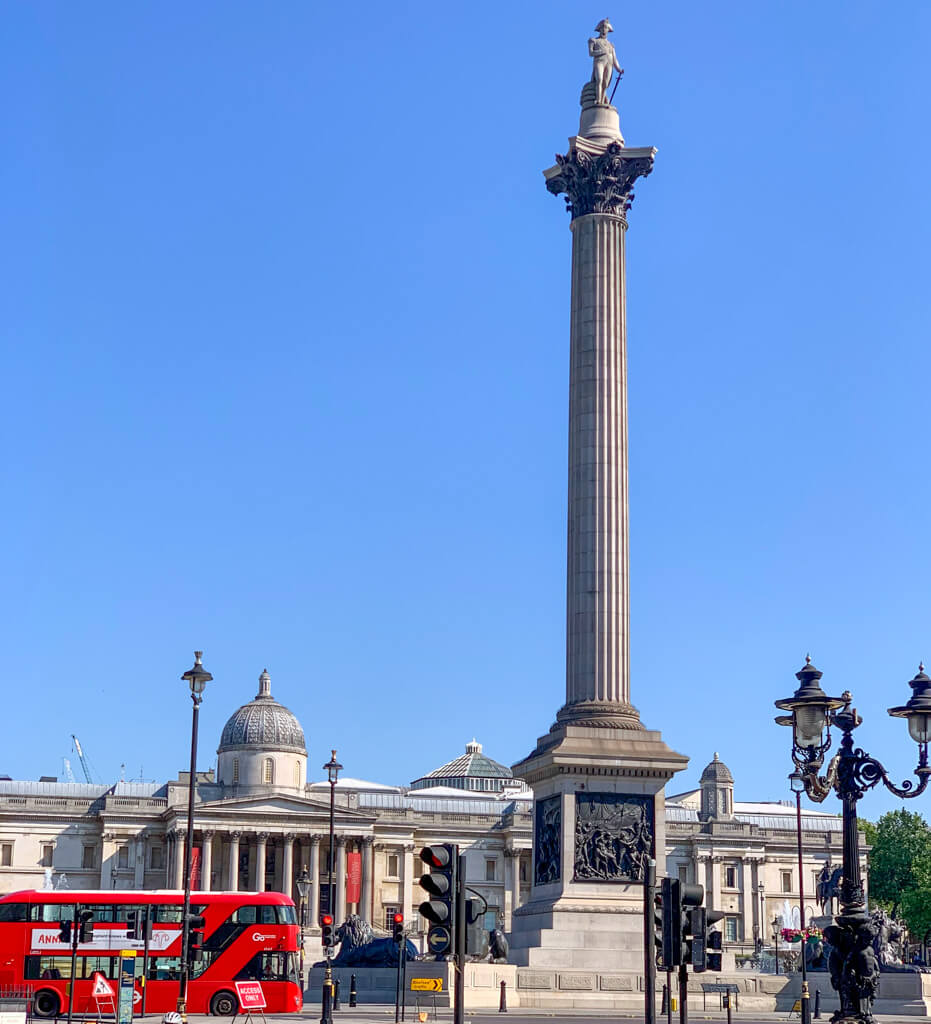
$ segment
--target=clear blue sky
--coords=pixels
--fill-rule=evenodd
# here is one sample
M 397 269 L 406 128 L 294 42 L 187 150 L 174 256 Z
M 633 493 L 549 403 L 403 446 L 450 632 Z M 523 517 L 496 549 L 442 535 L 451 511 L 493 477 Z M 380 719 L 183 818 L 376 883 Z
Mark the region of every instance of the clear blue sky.
M 914 767 L 915 747 L 884 709 L 905 700 L 919 658 L 931 659 L 929 321 L 931 5 L 864 3 L 489 4 L 255 2 L 75 3 L 4 3 L 0 180 L 2 303 L 2 639 L 6 726 L 1 770 L 21 779 L 59 773 L 77 732 L 102 778 L 170 776 L 186 765 L 191 705 L 179 678 L 199 646 L 214 677 L 202 709 L 201 764 L 210 764 L 223 723 L 270 669 L 274 694 L 300 716 L 314 766 L 336 746 L 348 774 L 402 784 L 457 754 L 474 735 L 507 764 L 527 754 L 563 700 L 569 229 L 562 201 L 546 194 L 541 173 L 575 131 L 591 30 L 608 13 L 625 76 L 617 95 L 627 142 L 659 147 L 655 173 L 638 187 L 628 233 L 633 647 L 633 697 L 647 723 L 694 760 L 670 788 L 688 788 L 716 749 L 736 774 L 738 800 L 787 797 L 788 737 L 771 720 L 809 649 L 829 691 L 851 689 L 866 720 L 859 737 L 901 777 Z M 873 817 L 896 801 L 870 795 L 862 810 Z

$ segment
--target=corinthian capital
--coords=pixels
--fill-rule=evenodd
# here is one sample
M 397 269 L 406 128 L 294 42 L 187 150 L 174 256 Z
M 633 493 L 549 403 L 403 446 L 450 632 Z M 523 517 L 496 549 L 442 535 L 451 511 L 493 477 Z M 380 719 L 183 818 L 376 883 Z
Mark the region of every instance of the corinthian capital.
M 634 198 L 633 185 L 637 179 L 650 174 L 653 168 L 655 150 L 648 148 L 629 150 L 617 143 L 610 143 L 604 151 L 589 151 L 587 147 L 575 144 L 566 156 L 556 154 L 556 166 L 546 173 L 546 188 L 555 195 L 564 194 L 567 208 L 573 218 L 594 213 L 612 214 L 623 219 Z

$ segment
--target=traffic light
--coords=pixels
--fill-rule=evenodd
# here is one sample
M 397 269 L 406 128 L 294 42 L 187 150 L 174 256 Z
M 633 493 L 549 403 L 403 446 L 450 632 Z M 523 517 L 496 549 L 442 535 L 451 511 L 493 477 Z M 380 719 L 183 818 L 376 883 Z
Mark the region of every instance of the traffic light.
M 201 959 L 203 955 L 203 946 L 205 931 L 205 919 L 203 916 L 191 914 L 188 918 L 188 960 L 190 964 Z
M 655 893 L 652 916 L 653 924 L 653 934 L 654 956 L 658 962 L 662 962 L 665 968 L 665 962 L 662 958 L 664 943 L 663 914 L 663 902 L 661 893 Z
M 680 965 L 682 949 L 682 918 L 681 885 L 679 880 L 666 877 L 662 879 L 661 888 L 662 918 L 662 937 L 661 948 L 663 965 L 668 970 Z
M 321 943 L 324 948 L 329 948 L 335 946 L 333 928 L 334 918 L 330 913 L 325 913 L 320 916 L 321 936 Z
M 61 920 L 59 923 L 60 927 L 59 938 L 60 942 L 71 945 L 72 922 L 68 920 Z
M 704 932 L 697 933 L 694 927 L 693 916 L 695 908 L 701 908 L 704 898 L 704 887 L 699 884 L 679 883 L 680 901 L 680 964 L 696 964 L 694 959 L 696 940 L 699 947 L 698 953 L 700 961 L 704 963 Z M 696 970 L 704 970 L 704 967 L 695 967 Z
M 484 926 L 484 916 L 487 909 L 487 902 L 483 899 L 470 898 L 465 901 L 466 915 L 466 955 L 483 957 L 487 956 L 489 944 L 489 936 L 488 931 Z
M 93 920 L 94 914 L 92 910 L 85 909 L 79 911 L 78 916 L 79 923 L 78 928 L 79 943 L 86 943 L 91 941 L 93 937 Z
M 429 870 L 421 876 L 420 885 L 432 897 L 419 905 L 419 911 L 430 923 L 427 939 L 428 950 L 432 953 L 439 956 L 453 951 L 454 941 L 458 849 L 453 843 L 423 847 L 419 856 Z
M 722 968 L 722 937 L 720 931 L 708 930 L 725 916 L 722 911 L 708 910 L 702 907 L 696 907 L 691 911 L 692 953 L 692 963 L 696 973 L 708 970 L 720 972 Z
M 138 910 L 129 910 L 127 913 L 127 938 L 133 940 L 138 940 L 142 938 L 142 912 Z
M 401 945 L 404 938 L 404 917 L 402 913 L 397 912 L 393 915 L 392 922 L 393 923 L 392 934 L 393 940 L 396 944 Z

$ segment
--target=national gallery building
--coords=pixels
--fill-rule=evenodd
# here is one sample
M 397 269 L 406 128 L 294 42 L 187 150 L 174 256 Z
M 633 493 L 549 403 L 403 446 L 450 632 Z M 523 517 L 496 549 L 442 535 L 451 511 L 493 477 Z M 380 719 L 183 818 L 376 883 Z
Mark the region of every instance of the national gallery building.
M 280 890 L 300 901 L 296 880 L 305 868 L 313 883 L 304 913 L 309 933 L 316 932 L 330 858 L 334 855 L 335 918 L 357 913 L 382 930 L 399 909 L 422 936 L 426 929 L 415 908 L 421 901 L 419 848 L 430 843 L 457 842 L 467 855 L 467 882 L 487 900 L 486 925 L 511 929 L 512 912 L 529 897 L 533 866 L 532 793 L 508 768 L 485 755 L 479 742 L 468 743 L 463 754 L 403 787 L 339 777 L 336 787 L 335 850 L 329 850 L 329 782 L 309 782 L 304 733 L 295 715 L 272 697 L 269 674 L 261 673 L 257 696 L 234 712 L 221 733 L 216 771 L 197 774 L 194 845 L 195 887 L 205 889 Z M 48 887 L 79 889 L 181 889 L 190 778 L 184 773 L 165 783 L 120 783 L 110 786 L 45 781 L 0 781 L 0 891 Z M 752 949 L 757 938 L 770 942 L 775 920 L 799 924 L 799 887 L 795 806 L 780 802 L 735 803 L 734 779 L 715 753 L 696 790 L 665 797 L 667 873 L 705 886 L 710 907 L 725 911 L 724 938 L 738 949 Z M 814 882 L 825 862 L 841 863 L 840 818 L 806 809 L 802 817 L 806 908 L 813 907 Z

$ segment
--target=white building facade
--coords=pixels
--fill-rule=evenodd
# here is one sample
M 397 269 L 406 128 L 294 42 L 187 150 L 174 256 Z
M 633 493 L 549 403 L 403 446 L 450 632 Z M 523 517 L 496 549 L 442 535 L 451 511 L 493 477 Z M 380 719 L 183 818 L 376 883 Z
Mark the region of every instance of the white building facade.
M 421 934 L 426 929 L 416 910 L 421 901 L 419 849 L 431 843 L 457 842 L 467 856 L 467 881 L 487 902 L 486 924 L 510 930 L 513 911 L 528 899 L 533 865 L 532 794 L 473 740 L 462 755 L 404 787 L 340 778 L 336 786 L 333 864 L 336 919 L 355 912 L 383 930 L 399 909 Z M 308 782 L 305 737 L 296 716 L 272 697 L 268 672 L 261 673 L 257 696 L 232 714 L 221 735 L 217 772 L 197 773 L 194 846 L 196 888 L 218 890 L 280 890 L 301 904 L 296 880 L 305 868 L 312 883 L 303 911 L 308 933 L 313 934 L 328 891 L 330 783 Z M 0 892 L 47 886 L 110 889 L 181 888 L 187 824 L 188 773 L 164 784 L 120 783 L 110 786 L 58 782 L 0 781 Z M 708 906 L 725 911 L 724 937 L 739 951 L 771 939 L 774 920 L 797 924 L 799 908 L 795 807 L 782 803 L 734 803 L 732 775 L 715 754 L 694 791 L 666 797 L 666 855 L 669 874 L 705 886 Z M 809 907 L 813 906 L 814 881 L 825 862 L 841 862 L 840 819 L 831 814 L 803 811 L 803 880 Z

